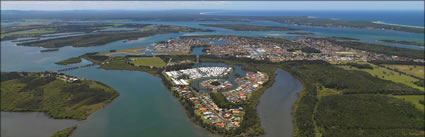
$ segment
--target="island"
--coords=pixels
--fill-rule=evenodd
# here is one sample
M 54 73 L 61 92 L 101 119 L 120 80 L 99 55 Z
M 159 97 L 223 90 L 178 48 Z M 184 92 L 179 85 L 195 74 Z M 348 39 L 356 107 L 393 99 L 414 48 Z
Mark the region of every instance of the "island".
M 39 51 L 41 52 L 52 52 L 60 50 L 57 48 L 53 48 L 51 49 L 45 49 Z
M 96 81 L 88 80 L 54 72 L 1 72 L 1 111 L 18 112 L 46 112 L 51 118 L 66 119 L 71 119 L 82 120 L 86 119 L 89 115 L 102 108 L 109 103 L 115 98 L 119 96 L 118 92 L 112 88 L 102 83 Z
M 378 40 L 376 41 L 383 42 L 392 43 L 396 44 L 400 44 L 411 45 L 420 46 L 424 47 L 425 45 L 425 43 L 424 42 L 420 42 L 406 41 L 389 40 Z
M 82 61 L 80 57 L 73 57 L 62 61 L 56 62 L 54 63 L 60 65 L 65 65 L 79 63 Z
M 38 40 L 22 41 L 16 44 L 23 46 L 31 46 L 47 48 L 58 48 L 66 46 L 81 47 L 85 47 L 101 45 L 120 40 L 135 40 L 139 38 L 160 34 L 183 32 L 210 32 L 213 30 L 208 30 L 172 25 L 163 25 L 141 24 L 118 24 L 96 23 L 81 24 L 63 23 L 49 23 L 45 24 L 37 24 L 21 26 L 22 25 L 10 25 L 3 27 L 6 31 L 2 31 L 2 40 L 10 40 L 18 38 L 37 37 L 49 37 L 46 39 Z M 45 33 L 34 32 L 33 29 L 44 30 Z
M 199 24 L 202 26 L 212 27 L 216 27 L 221 28 L 228 29 L 236 31 L 294 31 L 299 29 L 288 28 L 288 27 L 269 26 L 250 25 L 247 24 Z
M 315 33 L 309 32 L 289 32 L 285 34 L 298 35 L 315 35 Z

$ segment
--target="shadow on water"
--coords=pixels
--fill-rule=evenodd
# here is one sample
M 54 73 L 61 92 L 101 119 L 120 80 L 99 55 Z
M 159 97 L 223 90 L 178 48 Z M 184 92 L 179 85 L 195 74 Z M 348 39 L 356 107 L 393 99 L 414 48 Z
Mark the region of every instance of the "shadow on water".
M 267 89 L 264 93 L 260 98 L 260 102 L 257 108 L 258 113 L 260 118 L 262 127 L 264 128 L 266 133 L 265 137 L 293 137 L 294 131 L 291 112 L 292 112 L 292 107 L 296 101 L 297 97 L 297 93 L 303 90 L 302 84 L 288 73 L 285 70 L 277 69 L 275 73 L 277 74 L 273 86 Z

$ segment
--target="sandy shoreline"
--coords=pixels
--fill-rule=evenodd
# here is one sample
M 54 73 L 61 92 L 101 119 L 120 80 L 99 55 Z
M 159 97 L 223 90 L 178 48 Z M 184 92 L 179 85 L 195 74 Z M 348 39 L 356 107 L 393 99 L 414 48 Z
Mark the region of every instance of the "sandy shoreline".
M 425 27 L 417 26 L 406 25 L 396 24 L 387 23 L 380 21 L 372 21 L 372 23 L 379 24 L 389 25 L 398 26 L 406 27 L 417 28 L 423 28 Z

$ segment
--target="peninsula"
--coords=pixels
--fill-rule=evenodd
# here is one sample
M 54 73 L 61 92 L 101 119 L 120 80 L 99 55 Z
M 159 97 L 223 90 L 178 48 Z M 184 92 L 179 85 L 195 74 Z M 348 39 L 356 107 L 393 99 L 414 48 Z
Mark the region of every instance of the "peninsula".
M 86 119 L 89 115 L 102 108 L 109 103 L 115 98 L 119 96 L 119 93 L 110 87 L 102 83 L 98 82 L 74 77 L 58 73 L 52 72 L 1 72 L 1 111 L 24 112 L 46 112 L 51 117 L 61 119 L 71 119 L 82 120 Z

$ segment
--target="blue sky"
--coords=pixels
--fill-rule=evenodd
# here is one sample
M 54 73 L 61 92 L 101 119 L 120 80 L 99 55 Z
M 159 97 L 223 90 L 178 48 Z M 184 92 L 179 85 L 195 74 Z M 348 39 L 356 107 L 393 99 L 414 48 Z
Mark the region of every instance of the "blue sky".
M 424 10 L 424 1 L 349 1 L 273 1 L 262 2 L 258 1 L 1 1 L 1 10 L 159 10 L 182 9 L 214 9 L 237 10 Z

